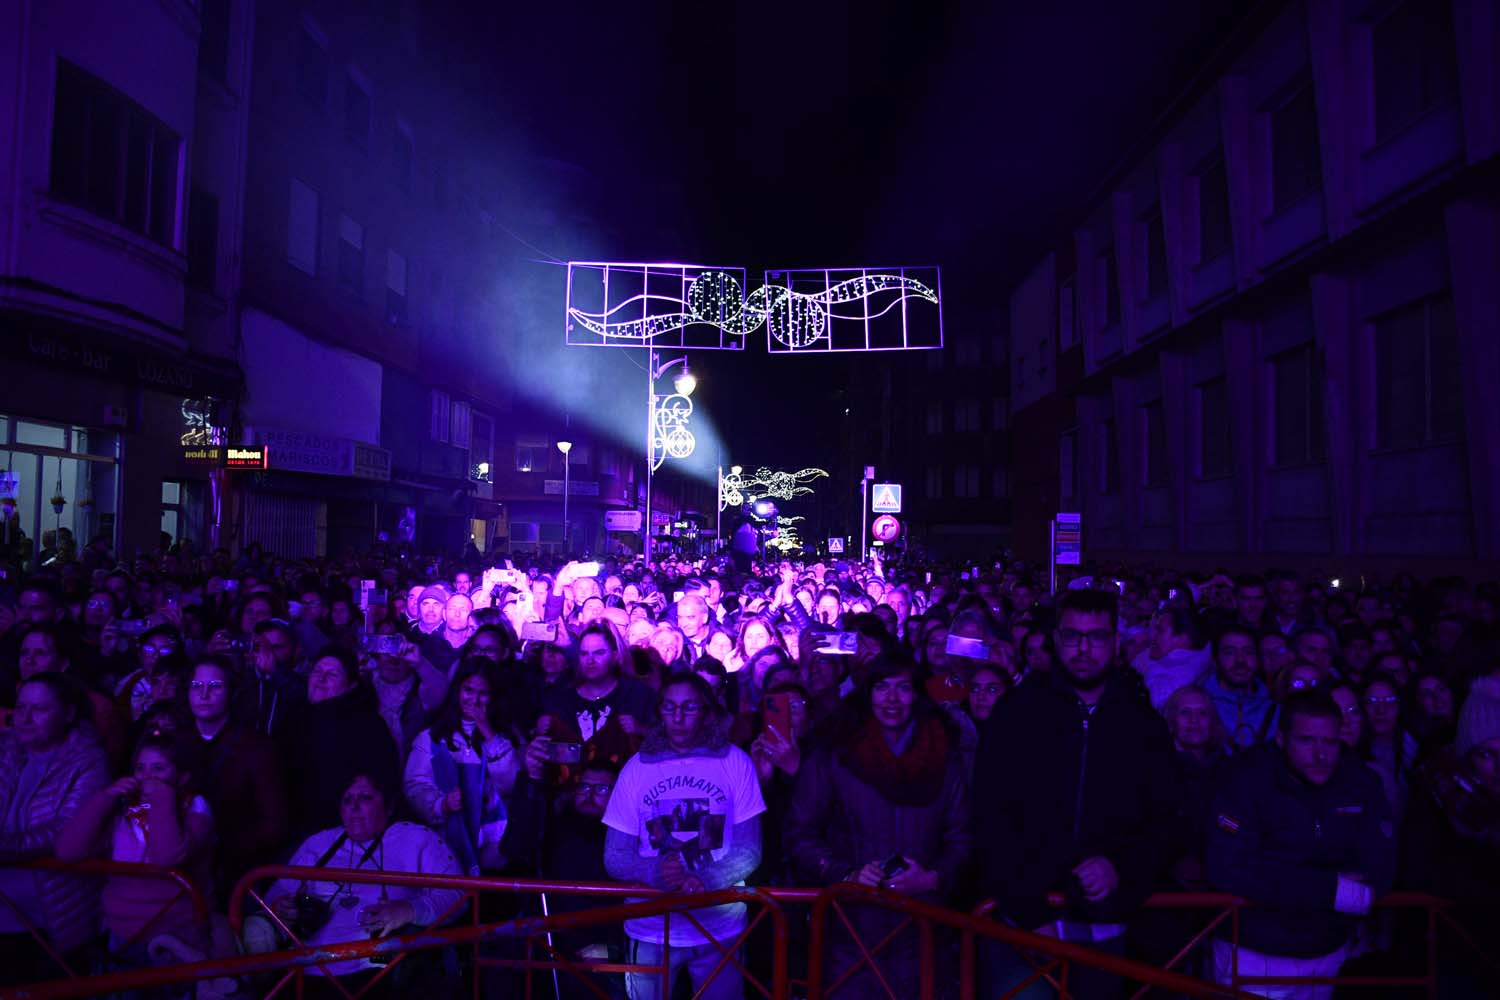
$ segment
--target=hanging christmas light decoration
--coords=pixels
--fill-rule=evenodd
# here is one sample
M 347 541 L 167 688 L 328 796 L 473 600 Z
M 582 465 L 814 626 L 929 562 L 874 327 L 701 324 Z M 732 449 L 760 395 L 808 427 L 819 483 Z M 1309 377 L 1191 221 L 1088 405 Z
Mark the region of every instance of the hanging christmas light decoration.
M 694 277 L 684 299 L 657 293 L 641 292 L 597 313 L 570 306 L 567 314 L 572 321 L 606 341 L 648 344 L 657 336 L 693 324 L 709 324 L 735 336 L 743 336 L 765 324 L 772 339 L 790 349 L 806 348 L 826 336 L 833 306 L 866 300 L 885 292 L 896 292 L 879 311 L 863 313 L 865 323 L 900 307 L 911 298 L 939 305 L 939 293 L 919 280 L 891 274 L 862 274 L 813 293 L 795 291 L 783 285 L 764 284 L 745 295 L 740 281 L 727 271 L 707 270 Z M 645 312 L 653 302 L 665 302 L 667 311 L 631 320 L 612 319 L 623 312 Z
M 720 510 L 744 506 L 762 498 L 772 498 L 782 500 L 791 500 L 812 494 L 814 489 L 804 484 L 829 475 L 824 469 L 806 468 L 793 472 L 775 471 L 762 466 L 752 473 L 732 472 L 721 476 L 720 501 Z

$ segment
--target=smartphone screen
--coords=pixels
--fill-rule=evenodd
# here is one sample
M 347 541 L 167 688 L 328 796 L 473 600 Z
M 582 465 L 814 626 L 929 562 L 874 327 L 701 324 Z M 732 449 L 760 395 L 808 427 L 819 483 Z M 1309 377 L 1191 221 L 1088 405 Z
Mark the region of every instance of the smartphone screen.
M 947 638 L 945 648 L 945 654 L 971 659 L 988 660 L 989 652 L 987 644 L 978 639 L 956 635 L 950 633 Z
M 767 695 L 764 714 L 766 727 L 774 729 L 785 741 L 794 742 L 792 728 L 790 703 L 792 696 L 791 692 L 779 692 Z

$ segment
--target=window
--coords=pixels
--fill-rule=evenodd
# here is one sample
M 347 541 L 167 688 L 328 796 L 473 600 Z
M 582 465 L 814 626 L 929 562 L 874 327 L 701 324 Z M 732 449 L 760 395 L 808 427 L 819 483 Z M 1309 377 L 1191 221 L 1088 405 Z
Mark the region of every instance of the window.
M 1273 357 L 1271 362 L 1274 403 L 1274 461 L 1279 467 L 1323 461 L 1325 455 L 1321 366 L 1312 345 L 1306 345 Z
M 1009 400 L 1005 397 L 994 397 L 992 401 L 992 425 L 994 430 L 999 431 L 1008 428 L 1009 408 Z
M 1120 284 L 1117 261 L 1114 248 L 1110 246 L 1100 254 L 1099 263 L 1101 270 L 1101 286 L 1103 290 L 1105 327 L 1120 323 L 1121 318 Z
M 1164 406 L 1160 399 L 1142 406 L 1145 445 L 1144 464 L 1144 484 L 1149 487 L 1164 486 L 1170 481 L 1170 462 L 1167 446 L 1167 437 Z
M 1150 300 L 1165 293 L 1167 289 L 1167 255 L 1163 216 L 1159 204 L 1150 210 L 1142 220 L 1145 246 L 1145 299 Z
M 407 261 L 402 255 L 392 250 L 387 250 L 386 286 L 386 299 L 387 321 L 395 325 L 406 325 L 408 321 L 407 298 Z
M 404 127 L 398 125 L 394 135 L 392 159 L 392 167 L 396 182 L 403 191 L 411 192 L 414 155 L 412 137 Z
M 187 246 L 188 282 L 199 287 L 212 290 L 215 284 L 218 216 L 219 206 L 216 198 L 194 186 L 190 192 Z
M 288 262 L 311 276 L 318 273 L 318 254 L 320 199 L 316 191 L 294 177 L 291 182 L 288 215 Z
M 516 471 L 522 473 L 531 473 L 535 466 L 537 448 L 519 445 L 516 448 Z
M 926 471 L 926 498 L 930 500 L 941 499 L 943 491 L 942 487 L 943 481 L 941 468 L 937 466 L 929 466 Z
M 1070 503 L 1076 495 L 1077 484 L 1076 441 L 1076 431 L 1069 431 L 1059 436 L 1059 466 L 1060 484 L 1059 497 L 1065 503 Z
M 341 213 L 339 223 L 338 280 L 339 286 L 351 292 L 357 297 L 362 297 L 363 289 L 364 245 L 365 234 L 364 227 Z
M 995 466 L 992 470 L 992 494 L 995 499 L 1006 499 L 1009 495 L 1008 469 L 1003 466 Z
M 1220 152 L 1195 175 L 1197 191 L 1199 249 L 1199 263 L 1213 260 L 1230 250 L 1232 230 L 1226 165 Z
M 460 401 L 453 401 L 451 409 L 450 442 L 454 447 L 467 450 L 471 446 L 472 438 L 472 411 L 471 406 L 468 402 Z
M 1064 350 L 1076 345 L 1079 339 L 1079 318 L 1077 312 L 1077 286 L 1076 275 L 1070 275 L 1059 285 L 1058 322 L 1058 336 L 1060 348 Z
M 954 497 L 968 499 L 977 498 L 979 494 L 980 471 L 978 466 L 958 466 L 954 472 Z
M 361 150 L 367 150 L 370 128 L 370 94 L 357 78 L 352 75 L 347 80 L 345 107 L 345 136 L 347 140 Z
M 482 482 L 490 482 L 492 478 L 493 443 L 494 423 L 490 417 L 474 410 L 470 415 L 471 429 L 471 439 L 469 459 L 470 469 L 470 479 Z
M 1456 47 L 1451 0 L 1408 0 L 1375 25 L 1373 31 L 1373 53 L 1375 136 L 1377 142 L 1384 141 L 1431 109 L 1452 99 L 1457 93 Z
M 180 142 L 177 136 L 147 111 L 101 81 L 66 62 L 59 62 L 56 81 L 50 186 L 54 195 L 169 246 L 175 246 L 178 202 Z
M 326 106 L 329 69 L 329 58 L 323 41 L 314 34 L 310 28 L 304 25 L 298 42 L 296 73 L 298 90 L 320 108 Z
M 955 407 L 954 431 L 959 432 L 974 432 L 980 430 L 981 416 L 980 402 L 976 399 L 966 399 L 958 402 Z
M 1380 317 L 1374 324 L 1376 446 L 1383 449 L 1413 447 L 1463 436 L 1463 386 L 1452 298 L 1446 295 L 1425 300 Z
M 1316 107 L 1311 79 L 1303 78 L 1282 104 L 1271 112 L 1272 201 L 1274 210 L 1280 210 L 1321 189 L 1321 162 Z
M 1227 380 L 1221 377 L 1204 382 L 1196 388 L 1199 433 L 1198 474 L 1201 478 L 1216 478 L 1230 475 L 1232 471 L 1231 430 Z
M 449 439 L 450 421 L 451 415 L 449 394 L 438 390 L 431 390 L 430 395 L 430 403 L 429 436 L 431 440 L 441 443 L 447 443 Z
M 222 84 L 227 82 L 227 69 L 229 46 L 230 14 L 230 0 L 200 0 L 201 28 L 199 39 L 198 67 L 200 74 Z
M 939 400 L 932 400 L 927 403 L 926 418 L 926 431 L 930 434 L 938 434 L 943 432 L 943 403 Z
M 1118 442 L 1116 422 L 1112 418 L 1100 422 L 1100 467 L 1099 471 L 1100 493 L 1106 495 L 1112 495 L 1118 492 L 1120 484 Z

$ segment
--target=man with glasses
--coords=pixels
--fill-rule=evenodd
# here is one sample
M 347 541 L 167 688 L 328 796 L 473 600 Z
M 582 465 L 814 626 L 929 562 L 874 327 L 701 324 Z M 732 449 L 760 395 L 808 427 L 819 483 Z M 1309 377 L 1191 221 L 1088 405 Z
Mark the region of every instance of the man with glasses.
M 714 891 L 741 884 L 758 867 L 761 855 L 759 817 L 765 806 L 751 757 L 728 741 L 728 722 L 706 682 L 695 673 L 677 673 L 663 681 L 659 704 L 660 720 L 622 770 L 604 814 L 606 833 L 604 860 L 610 875 L 622 881 L 643 883 L 672 892 Z M 746 906 L 740 902 L 691 910 L 693 921 L 680 917 L 671 921 L 669 942 L 661 916 L 626 921 L 627 961 L 634 965 L 660 965 L 665 948 L 670 969 L 666 985 L 659 973 L 627 973 L 627 989 L 633 1000 L 660 1000 L 673 995 L 672 984 L 684 969 L 691 978 L 694 994 L 708 1000 L 741 1000 L 743 989 L 739 967 L 731 962 L 719 968 L 725 950 L 732 952 L 746 925 Z
M 1107 590 L 1070 590 L 1059 598 L 1055 669 L 1035 675 L 999 701 L 985 726 L 976 763 L 973 797 L 982 891 L 996 901 L 996 917 L 1015 927 L 1121 955 L 1126 926 L 1168 862 L 1176 839 L 1177 790 L 1172 742 L 1164 720 L 1154 712 L 1135 681 L 1118 664 L 1118 596 Z M 981 951 L 985 993 L 996 996 L 1018 986 L 1035 973 L 1027 956 L 996 941 Z M 1115 978 L 1075 964 L 1069 972 L 1068 988 L 1079 999 L 1117 995 L 1120 983 Z

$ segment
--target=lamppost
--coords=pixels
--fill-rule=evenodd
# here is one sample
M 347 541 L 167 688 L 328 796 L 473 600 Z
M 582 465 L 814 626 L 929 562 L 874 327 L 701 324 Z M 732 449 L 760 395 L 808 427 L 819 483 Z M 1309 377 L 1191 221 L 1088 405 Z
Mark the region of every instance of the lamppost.
M 722 513 L 726 505 L 724 492 L 725 480 L 723 468 L 721 464 L 717 470 L 717 483 L 718 491 L 717 500 L 716 545 L 721 550 L 725 547 L 722 537 Z M 730 468 L 730 474 L 737 482 L 743 471 L 742 466 L 735 465 Z
M 643 555 L 648 569 L 652 567 L 652 482 L 655 469 L 669 456 L 681 459 L 691 455 L 696 443 L 686 424 L 692 412 L 690 397 L 696 386 L 696 379 L 689 370 L 686 355 L 659 364 L 657 351 L 652 347 L 648 352 L 648 415 L 646 446 L 645 507 L 643 533 Z M 657 395 L 656 383 L 677 364 L 683 366 L 673 381 L 674 395 L 662 397 Z
M 564 462 L 563 519 L 563 545 L 565 558 L 571 556 L 570 543 L 569 501 L 570 493 L 570 465 L 569 454 L 573 445 L 570 441 L 563 440 L 557 442 L 557 448 L 562 453 Z

